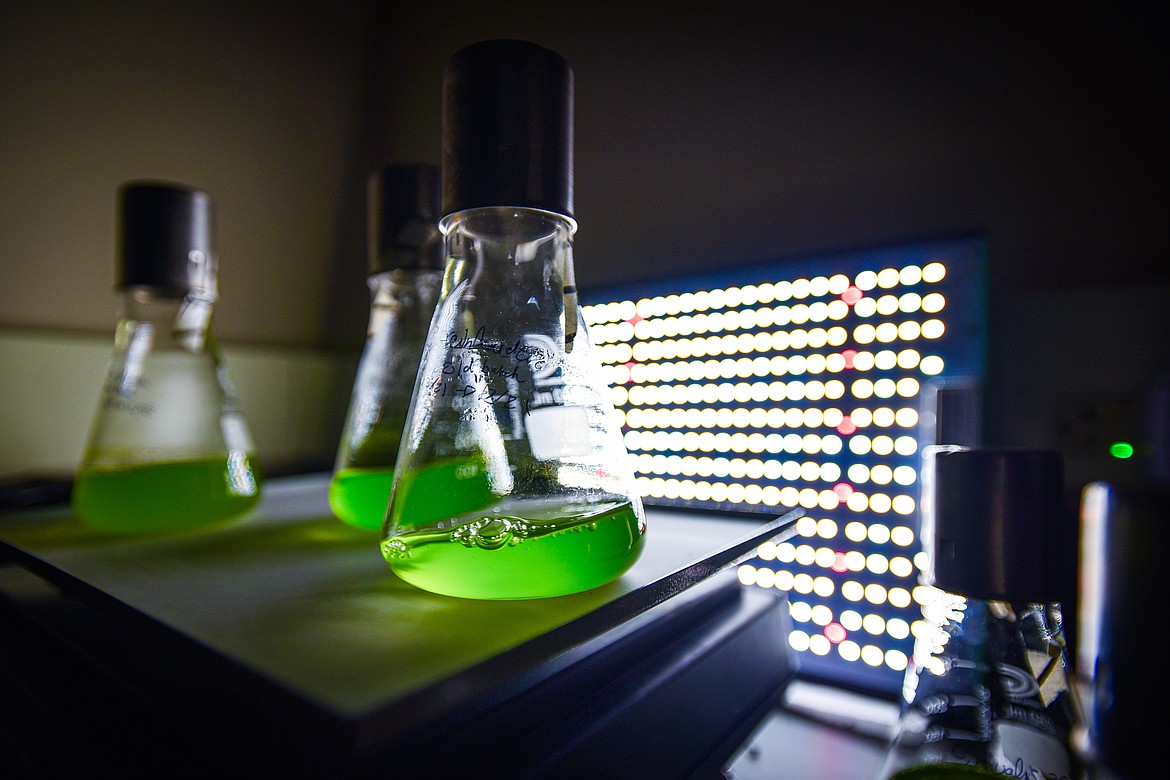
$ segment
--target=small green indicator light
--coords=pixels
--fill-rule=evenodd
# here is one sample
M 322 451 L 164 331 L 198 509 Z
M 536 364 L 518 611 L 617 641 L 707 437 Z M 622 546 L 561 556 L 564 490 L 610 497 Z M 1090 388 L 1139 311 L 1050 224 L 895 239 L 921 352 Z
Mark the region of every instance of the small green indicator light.
M 1128 442 L 1120 441 L 1112 443 L 1109 447 L 1110 455 L 1115 458 L 1122 459 L 1127 459 L 1133 456 L 1134 452 L 1134 448 L 1132 444 Z

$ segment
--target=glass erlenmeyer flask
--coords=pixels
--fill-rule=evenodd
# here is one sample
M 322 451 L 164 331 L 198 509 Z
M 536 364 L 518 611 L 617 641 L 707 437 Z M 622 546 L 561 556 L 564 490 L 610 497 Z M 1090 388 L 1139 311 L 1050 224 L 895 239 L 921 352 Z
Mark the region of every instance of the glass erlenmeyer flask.
M 1074 744 L 1083 722 L 1065 642 L 1062 601 L 1069 595 L 1069 568 L 1060 555 L 1075 519 L 1064 510 L 1063 460 L 1056 451 L 973 449 L 941 445 L 926 454 L 922 537 L 927 563 L 916 597 L 923 606 L 923 619 L 915 628 L 915 653 L 904 680 L 902 709 L 880 780 L 921 780 L 974 777 L 1083 779 L 1089 776 Z
M 645 515 L 606 385 L 576 303 L 572 246 L 572 73 L 560 55 L 524 41 L 487 41 L 457 52 L 447 70 L 444 87 L 443 229 L 447 258 L 443 286 L 426 345 L 399 454 L 381 552 L 399 577 L 426 590 L 470 598 L 527 598 L 559 595 L 593 588 L 619 577 L 640 556 L 645 532 Z
M 359 364 L 329 490 L 329 502 L 335 515 L 353 526 L 379 531 L 385 518 L 400 440 L 427 332 L 435 306 L 442 274 L 443 243 L 437 226 L 440 206 L 440 175 L 437 165 L 394 165 L 375 172 L 369 179 L 369 258 L 371 305 L 366 343 Z
M 236 401 L 210 327 L 217 291 L 211 198 L 203 191 L 171 183 L 129 182 L 120 190 L 121 317 L 116 330 L 114 351 L 87 446 L 74 483 L 71 502 L 75 512 L 93 526 L 116 532 L 164 531 L 211 523 L 242 515 L 257 503 L 262 489 L 250 434 Z

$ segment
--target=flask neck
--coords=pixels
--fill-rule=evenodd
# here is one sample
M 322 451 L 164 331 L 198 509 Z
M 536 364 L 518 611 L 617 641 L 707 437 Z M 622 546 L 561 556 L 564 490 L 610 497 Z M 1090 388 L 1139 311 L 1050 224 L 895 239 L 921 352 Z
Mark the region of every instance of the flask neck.
M 371 297 L 371 305 L 367 336 L 371 337 L 391 322 L 405 317 L 418 322 L 425 328 L 435 305 L 442 276 L 441 271 L 426 269 L 396 269 L 370 275 L 367 280 Z
M 423 289 L 433 287 L 435 280 L 441 278 L 441 269 L 396 269 L 372 274 L 368 277 L 367 282 L 370 292 L 372 305 L 377 306 Z
M 559 340 L 565 352 L 571 352 L 580 326 L 572 246 L 576 223 L 569 217 L 544 210 L 514 207 L 471 208 L 448 215 L 439 225 L 446 238 L 447 263 L 442 293 L 444 298 L 466 281 L 467 289 L 464 294 L 479 298 L 481 313 L 495 308 L 494 317 L 544 331 L 561 330 Z
M 555 287 L 557 292 L 576 295 L 572 247 L 576 223 L 570 218 L 547 211 L 510 207 L 473 208 L 449 215 L 439 224 L 445 238 L 447 262 L 445 272 L 448 278 L 467 275 L 478 281 L 490 279 L 518 290 Z
M 214 296 L 201 292 L 191 292 L 184 296 L 161 295 L 148 288 L 132 287 L 123 292 L 120 320 L 116 334 L 116 347 L 128 349 L 131 343 L 149 343 L 152 349 L 180 349 L 194 353 L 205 352 L 209 347 L 214 300 Z

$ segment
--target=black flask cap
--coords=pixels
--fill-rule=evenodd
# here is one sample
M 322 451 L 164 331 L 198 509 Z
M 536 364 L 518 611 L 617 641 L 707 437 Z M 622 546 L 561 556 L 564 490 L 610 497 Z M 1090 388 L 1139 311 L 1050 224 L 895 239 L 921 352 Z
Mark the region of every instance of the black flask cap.
M 216 291 L 216 259 L 214 247 L 214 219 L 212 199 L 206 192 L 183 184 L 152 181 L 131 181 L 123 184 L 119 191 L 119 237 L 120 275 L 117 288 L 145 287 L 164 297 L 181 297 L 191 292 L 214 296 Z
M 573 218 L 573 75 L 569 65 L 559 54 L 531 42 L 519 40 L 489 40 L 467 46 L 455 53 L 445 69 L 443 89 L 442 168 L 442 209 L 444 216 L 471 208 L 504 206 L 540 209 Z
M 1017 602 L 1071 601 L 1066 568 L 1070 536 L 1075 539 L 1076 529 L 1064 507 L 1063 460 L 1058 452 L 1045 450 L 975 449 L 941 447 L 934 451 L 925 476 L 922 539 L 929 563 L 924 581 L 949 592 L 982 599 Z
M 425 164 L 400 164 L 385 166 L 371 174 L 368 181 L 369 272 L 374 273 L 397 269 L 442 269 L 443 247 L 438 228 L 440 213 L 440 171 L 438 166 Z

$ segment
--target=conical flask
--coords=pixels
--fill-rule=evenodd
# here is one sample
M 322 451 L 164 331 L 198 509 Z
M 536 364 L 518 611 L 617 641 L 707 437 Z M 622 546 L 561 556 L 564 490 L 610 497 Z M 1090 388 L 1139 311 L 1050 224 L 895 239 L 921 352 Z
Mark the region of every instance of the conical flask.
M 644 546 L 645 516 L 616 416 L 576 302 L 572 246 L 576 225 L 572 216 L 572 72 L 561 56 L 526 41 L 485 41 L 455 54 L 445 71 L 442 179 L 446 264 L 442 290 L 423 355 L 397 465 L 382 541 L 382 553 L 397 576 L 423 589 L 454 596 L 499 599 L 555 596 L 594 588 L 617 578 L 633 564 Z
M 1083 724 L 1063 628 L 1063 601 L 1076 586 L 1066 549 L 1073 520 L 1064 509 L 1063 467 L 1059 453 L 1052 451 L 973 449 L 943 446 L 928 455 L 924 470 L 923 541 L 929 563 L 915 597 L 922 603 L 924 620 L 915 627 L 916 644 L 913 662 L 905 678 L 902 710 L 880 780 L 928 780 L 975 777 L 1022 778 L 1088 778 L 1088 770 L 1074 744 Z
M 396 165 L 375 172 L 369 179 L 368 207 L 371 308 L 366 341 L 359 364 L 329 490 L 330 506 L 337 517 L 356 527 L 379 531 L 385 518 L 400 441 L 424 343 L 437 298 L 443 268 L 443 242 L 438 230 L 440 202 L 440 174 L 437 165 Z
M 213 206 L 209 194 L 183 185 L 159 182 L 126 182 L 119 197 L 120 291 L 123 309 L 115 334 L 115 347 L 87 445 L 73 485 L 71 501 L 74 512 L 96 528 L 122 533 L 166 531 L 212 523 L 243 515 L 257 503 L 262 489 L 249 430 L 236 402 L 211 329 L 212 310 L 217 297 L 217 261 L 213 243 Z

